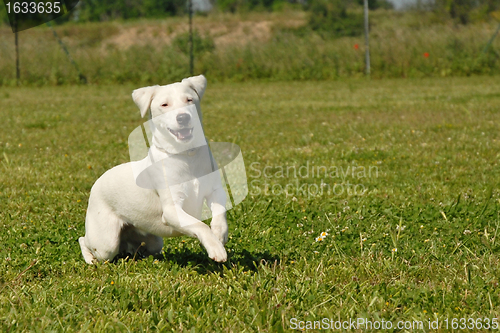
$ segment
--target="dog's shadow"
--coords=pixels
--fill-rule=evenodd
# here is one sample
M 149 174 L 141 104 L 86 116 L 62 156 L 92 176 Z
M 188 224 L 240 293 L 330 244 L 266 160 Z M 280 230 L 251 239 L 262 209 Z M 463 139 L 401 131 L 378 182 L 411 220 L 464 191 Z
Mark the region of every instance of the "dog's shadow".
M 228 253 L 228 260 L 223 263 L 218 263 L 210 259 L 205 251 L 197 251 L 185 248 L 185 249 L 174 250 L 170 249 L 165 250 L 160 254 L 151 257 L 155 260 L 166 263 L 168 262 L 175 266 L 183 267 L 190 267 L 200 274 L 206 274 L 217 273 L 224 276 L 224 268 L 229 270 L 236 267 L 245 271 L 252 271 L 256 272 L 261 265 L 270 265 L 275 266 L 280 264 L 281 260 L 277 255 L 273 255 L 268 251 L 255 251 L 251 252 L 245 249 L 239 250 L 233 250 Z M 122 259 L 127 260 L 146 260 L 152 256 L 147 257 L 139 255 L 134 256 L 126 255 L 119 255 L 112 261 L 116 262 Z

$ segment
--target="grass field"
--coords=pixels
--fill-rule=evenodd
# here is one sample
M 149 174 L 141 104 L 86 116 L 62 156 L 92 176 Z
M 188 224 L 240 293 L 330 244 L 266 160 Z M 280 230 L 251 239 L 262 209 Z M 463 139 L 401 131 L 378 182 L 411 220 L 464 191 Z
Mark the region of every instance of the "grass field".
M 391 321 L 395 333 L 397 321 L 422 321 L 425 329 L 408 331 L 429 331 L 429 321 L 439 320 L 440 332 L 446 331 L 445 318 L 451 328 L 453 318 L 491 320 L 500 316 L 499 267 L 500 232 L 499 162 L 500 82 L 498 77 L 360 80 L 325 82 L 256 82 L 209 85 L 202 104 L 207 138 L 216 141 L 233 141 L 242 147 L 251 192 L 244 202 L 228 213 L 230 225 L 229 260 L 223 266 L 210 261 L 196 239 L 184 238 L 166 239 L 164 260 L 122 261 L 94 266 L 85 265 L 76 239 L 84 233 L 85 210 L 91 185 L 105 170 L 128 160 L 127 137 L 142 121 L 130 95 L 133 85 L 2 88 L 0 92 L 2 121 L 0 131 L 0 331 L 87 331 L 126 332 L 150 331 L 197 332 L 280 332 L 301 321 L 331 319 L 344 321 L 362 319 Z M 316 240 L 323 231 L 329 234 L 321 241 Z M 485 331 L 477 326 L 468 331 Z M 354 331 L 370 331 L 361 326 Z

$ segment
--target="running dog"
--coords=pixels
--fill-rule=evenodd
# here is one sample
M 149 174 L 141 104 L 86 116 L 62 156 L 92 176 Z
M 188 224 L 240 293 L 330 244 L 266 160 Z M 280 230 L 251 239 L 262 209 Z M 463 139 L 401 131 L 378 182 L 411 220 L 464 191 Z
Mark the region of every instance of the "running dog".
M 201 121 L 201 113 L 200 102 L 206 88 L 207 82 L 204 75 L 184 79 L 180 82 L 162 86 L 151 86 L 134 90 L 132 94 L 133 101 L 139 108 L 141 117 L 145 117 L 150 109 L 150 118 L 155 124 L 148 156 L 159 166 L 166 184 L 157 188 L 146 188 L 137 183 L 133 168 L 135 162 L 124 163 L 107 171 L 96 181 L 91 190 L 85 224 L 85 236 L 78 239 L 84 259 L 89 265 L 100 261 L 113 260 L 117 255 L 126 254 L 132 256 L 140 249 L 143 256 L 159 254 L 162 250 L 164 237 L 172 237 L 184 235 L 198 238 L 210 258 L 218 262 L 227 261 L 227 254 L 224 246 L 228 238 L 228 229 L 226 217 L 226 193 L 223 187 L 208 145 L 199 146 L 199 142 L 206 142 Z M 200 220 L 204 200 L 213 215 L 209 226 Z

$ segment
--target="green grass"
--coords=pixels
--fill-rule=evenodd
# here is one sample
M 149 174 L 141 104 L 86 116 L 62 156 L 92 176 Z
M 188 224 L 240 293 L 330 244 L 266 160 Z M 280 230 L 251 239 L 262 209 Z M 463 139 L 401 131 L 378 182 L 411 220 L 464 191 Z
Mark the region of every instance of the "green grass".
M 142 122 L 129 94 L 135 85 L 2 88 L 1 97 L 0 152 L 0 321 L 1 331 L 172 331 L 271 332 L 289 329 L 291 317 L 306 320 L 367 318 L 373 320 L 422 320 L 426 326 L 429 320 L 452 318 L 497 318 L 500 314 L 498 237 L 500 224 L 499 169 L 500 78 L 496 77 L 400 80 L 349 80 L 341 82 L 253 82 L 229 84 L 209 84 L 202 106 L 207 137 L 215 141 L 233 141 L 242 147 L 252 192 L 244 202 L 228 213 L 230 226 L 229 259 L 223 266 L 210 261 L 196 239 L 182 238 L 165 240 L 165 260 L 122 261 L 94 266 L 85 265 L 76 239 L 84 233 L 85 210 L 91 185 L 105 170 L 128 160 L 127 137 Z M 360 174 L 280 177 L 279 168 L 304 168 L 310 165 L 341 169 L 377 167 L 377 172 L 363 178 Z M 321 183 L 363 185 L 365 194 L 312 195 Z M 299 183 L 311 192 L 276 193 L 278 188 Z M 314 240 L 326 230 L 329 234 L 321 243 Z M 256 176 L 265 170 L 270 177 Z

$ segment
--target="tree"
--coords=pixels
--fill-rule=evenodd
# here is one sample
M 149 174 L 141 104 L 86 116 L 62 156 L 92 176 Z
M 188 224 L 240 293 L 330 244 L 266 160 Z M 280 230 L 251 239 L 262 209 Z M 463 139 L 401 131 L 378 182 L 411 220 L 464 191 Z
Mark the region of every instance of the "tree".
M 310 28 L 323 34 L 328 34 L 336 36 L 356 36 L 362 34 L 363 18 L 361 14 L 347 13 L 347 0 L 309 0 L 306 8 L 310 11 L 309 24 Z
M 496 10 L 500 10 L 500 1 L 496 0 L 436 0 L 435 5 L 435 9 L 444 11 L 450 15 L 450 17 L 462 24 L 468 24 L 470 21 L 471 13 L 479 11 L 482 15 L 482 16 L 486 16 Z

